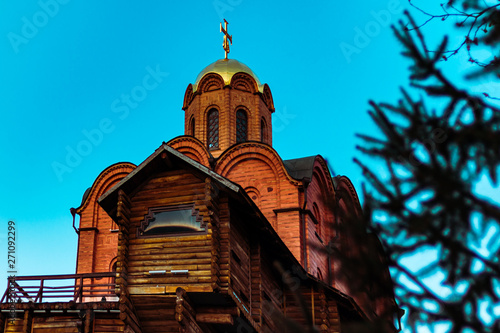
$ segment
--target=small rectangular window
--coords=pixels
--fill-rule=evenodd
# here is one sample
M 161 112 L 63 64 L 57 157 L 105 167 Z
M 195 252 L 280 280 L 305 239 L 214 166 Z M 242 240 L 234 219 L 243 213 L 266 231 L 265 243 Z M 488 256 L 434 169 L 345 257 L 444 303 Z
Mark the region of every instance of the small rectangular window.
M 139 236 L 168 236 L 188 234 L 206 233 L 206 226 L 202 223 L 202 219 L 199 215 L 198 210 L 194 210 L 194 205 L 179 205 L 175 206 L 150 208 L 143 221 L 138 229 Z

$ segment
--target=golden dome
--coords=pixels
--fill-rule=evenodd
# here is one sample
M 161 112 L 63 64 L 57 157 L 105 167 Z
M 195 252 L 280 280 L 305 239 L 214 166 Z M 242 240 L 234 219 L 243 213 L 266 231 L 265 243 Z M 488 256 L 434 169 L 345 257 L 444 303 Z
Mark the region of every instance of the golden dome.
M 242 63 L 234 59 L 220 59 L 204 68 L 198 75 L 194 84 L 193 85 L 193 92 L 196 92 L 199 83 L 204 76 L 209 73 L 215 73 L 220 75 L 223 79 L 225 85 L 229 85 L 234 74 L 242 72 L 248 74 L 256 81 L 259 91 L 262 92 L 264 87 L 260 82 L 258 78 L 249 67 Z

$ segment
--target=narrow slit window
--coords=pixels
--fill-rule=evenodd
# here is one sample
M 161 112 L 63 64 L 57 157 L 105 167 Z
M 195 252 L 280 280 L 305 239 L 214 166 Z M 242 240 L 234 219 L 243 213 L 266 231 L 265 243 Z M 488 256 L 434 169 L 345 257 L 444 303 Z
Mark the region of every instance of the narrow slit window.
M 247 141 L 248 131 L 248 120 L 246 112 L 242 110 L 238 110 L 236 114 L 236 142 L 238 143 Z
M 218 110 L 216 109 L 211 109 L 208 114 L 207 117 L 207 141 L 208 149 L 215 149 L 219 148 L 219 117 Z
M 195 120 L 194 116 L 191 120 L 190 127 L 191 131 L 191 135 L 194 136 L 195 136 Z
M 263 143 L 267 143 L 267 128 L 266 123 L 264 119 L 261 119 L 261 140 Z

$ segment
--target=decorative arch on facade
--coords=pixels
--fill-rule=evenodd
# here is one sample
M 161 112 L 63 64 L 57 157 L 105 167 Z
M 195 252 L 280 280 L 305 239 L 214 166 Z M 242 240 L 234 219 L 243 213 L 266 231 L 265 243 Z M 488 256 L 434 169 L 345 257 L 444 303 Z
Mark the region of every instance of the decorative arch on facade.
M 253 202 L 258 206 L 260 210 L 266 217 L 273 227 L 277 227 L 277 218 L 274 210 L 281 207 L 281 200 L 282 186 L 281 181 L 282 177 L 276 169 L 271 160 L 266 156 L 258 154 L 242 154 L 237 157 L 227 166 L 222 175 L 226 178 L 239 184 L 244 188 L 252 187 L 256 189 L 253 193 L 246 193 L 252 198 L 256 193 L 260 194 L 257 201 Z M 259 172 L 254 179 L 248 179 L 248 174 L 256 170 Z
M 272 95 L 270 88 L 267 84 L 264 84 L 263 92 L 262 94 L 262 98 L 264 102 L 270 111 L 273 112 L 275 111 L 273 98 Z
M 210 154 L 207 149 L 205 145 L 198 139 L 194 137 L 190 136 L 179 136 L 167 142 L 167 145 L 173 148 L 194 160 L 207 167 L 209 167 L 209 162 Z
M 214 73 L 209 73 L 205 75 L 204 75 L 199 84 L 198 85 L 197 91 L 199 91 L 203 93 L 206 92 L 222 89 L 224 86 L 224 81 L 222 77 L 218 74 Z
M 247 194 L 254 202 L 259 208 L 260 206 L 261 198 L 260 191 L 255 187 L 253 186 L 249 186 L 244 189 Z
M 321 270 L 318 266 L 317 268 L 317 276 L 318 280 L 323 281 L 324 281 L 323 275 Z
M 244 188 L 253 187 L 257 189 L 260 196 L 260 203 L 255 202 L 261 211 L 272 225 L 277 229 L 277 218 L 275 210 L 280 209 L 283 202 L 281 199 L 282 191 L 294 191 L 300 184 L 300 182 L 291 178 L 288 174 L 280 158 L 272 148 L 258 142 L 245 142 L 231 147 L 220 156 L 215 167 L 214 171 L 226 178 L 239 184 Z M 253 173 L 256 177 L 249 180 L 248 173 Z
M 109 264 L 109 272 L 116 272 L 117 256 L 113 257 L 115 258 L 112 258 Z
M 195 132 L 196 128 L 195 117 L 196 116 L 192 115 L 189 122 L 189 127 L 190 133 L 185 133 L 190 135 L 194 137 L 195 137 Z
M 335 221 L 335 194 L 334 185 L 332 181 L 330 172 L 324 159 L 318 155 L 314 160 L 312 177 L 311 182 L 308 187 L 308 191 L 313 192 L 308 195 L 311 199 L 315 200 L 322 218 L 320 222 L 318 219 L 318 224 L 316 228 L 318 233 L 324 242 L 328 243 L 336 231 L 334 229 L 336 228 Z M 315 192 L 311 191 L 314 187 Z
M 117 269 L 117 256 L 113 257 L 115 258 L 112 258 L 109 264 L 109 270 L 107 271 L 111 272 L 116 273 Z M 106 279 L 108 279 L 108 283 L 110 284 L 114 284 L 115 282 L 115 277 L 110 277 Z M 110 294 L 114 294 L 111 292 L 110 290 Z
M 77 272 L 81 273 L 102 272 L 107 270 L 111 259 L 116 256 L 118 236 L 116 231 L 118 227 L 114 221 L 98 203 L 98 198 L 108 191 L 115 185 L 132 172 L 137 167 L 131 163 L 117 163 L 107 168 L 101 172 L 94 182 L 91 188 L 87 191 L 80 207 L 76 208 L 76 213 L 80 215 L 79 232 L 79 242 L 77 262 Z M 90 245 L 91 253 L 84 249 Z
M 76 209 L 76 213 L 80 215 L 89 208 L 89 204 L 93 203 L 97 204 L 97 199 L 108 190 L 116 183 L 125 177 L 136 168 L 136 165 L 128 162 L 122 162 L 111 165 L 100 173 L 94 182 L 90 190 L 87 195 L 83 199 L 81 205 Z
M 183 106 L 182 109 L 184 110 L 188 108 L 194 97 L 193 88 L 192 84 L 189 84 L 187 88 L 186 89 L 183 102 Z
M 347 256 L 355 256 L 357 251 L 354 244 L 358 243 L 358 239 L 364 235 L 365 231 L 365 226 L 359 224 L 361 220 L 362 212 L 361 206 L 357 194 L 351 181 L 346 176 L 336 177 L 337 183 L 336 189 L 337 201 L 338 227 L 339 233 L 338 235 L 342 252 Z
M 101 229 L 106 229 L 108 224 L 110 230 L 118 230 L 118 225 L 109 217 L 107 213 L 105 213 L 101 206 L 98 203 L 96 199 L 93 203 L 93 215 L 94 227 Z M 127 174 L 122 177 L 111 177 L 104 181 L 102 186 L 97 190 L 97 194 L 96 198 L 97 199 L 109 190 L 122 179 L 129 174 Z
M 350 212 L 356 217 L 360 217 L 362 213 L 362 209 L 360 203 L 357 193 L 352 183 L 348 177 L 344 176 L 338 176 L 337 181 L 336 192 L 339 197 L 338 199 L 344 201 L 346 205 Z
M 302 185 L 300 181 L 296 180 L 289 175 L 284 166 L 283 162 L 277 152 L 271 147 L 258 142 L 250 141 L 235 145 L 234 145 L 228 149 L 218 158 L 214 171 L 223 176 L 227 175 L 229 169 L 240 159 L 248 157 L 242 155 L 251 155 L 250 158 L 257 158 L 260 156 L 265 156 L 269 163 L 280 177 L 282 174 L 290 183 L 296 186 Z
M 318 155 L 315 160 L 313 170 L 319 175 L 321 175 L 322 184 L 324 184 L 324 186 L 325 194 L 335 196 L 335 188 L 334 183 L 333 183 L 331 174 L 326 161 L 325 160 L 322 156 Z
M 267 127 L 267 123 L 264 117 L 261 117 L 260 124 L 260 141 L 267 144 L 268 142 L 268 135 L 267 131 L 268 131 Z
M 321 211 L 320 211 L 316 202 L 313 202 L 312 207 L 312 211 L 313 215 L 316 220 L 317 224 L 316 227 L 316 231 L 320 237 L 322 237 L 324 233 L 322 232 L 321 227 L 323 226 L 322 219 Z
M 258 91 L 258 87 L 256 82 L 249 74 L 242 72 L 238 73 L 237 73 L 232 76 L 230 86 L 235 89 L 252 93 L 254 93 Z

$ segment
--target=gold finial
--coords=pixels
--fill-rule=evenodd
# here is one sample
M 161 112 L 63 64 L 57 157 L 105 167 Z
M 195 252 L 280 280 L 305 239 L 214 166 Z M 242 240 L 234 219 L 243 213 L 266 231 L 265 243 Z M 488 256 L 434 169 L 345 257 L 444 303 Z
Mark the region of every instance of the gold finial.
M 221 22 L 220 24 L 220 32 L 223 32 L 224 34 L 223 49 L 224 47 L 225 53 L 225 59 L 228 59 L 228 54 L 230 51 L 229 43 L 228 42 L 228 38 L 232 46 L 232 36 L 228 34 L 227 29 L 228 22 L 224 19 L 225 26 L 223 27 Z

